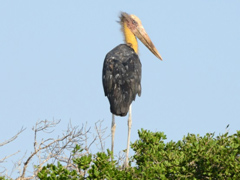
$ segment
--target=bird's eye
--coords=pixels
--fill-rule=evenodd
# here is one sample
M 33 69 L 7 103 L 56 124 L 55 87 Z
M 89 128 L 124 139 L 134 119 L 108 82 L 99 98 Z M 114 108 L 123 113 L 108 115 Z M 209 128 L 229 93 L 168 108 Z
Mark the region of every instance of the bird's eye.
M 132 22 L 134 25 L 138 23 L 134 20 L 132 20 Z

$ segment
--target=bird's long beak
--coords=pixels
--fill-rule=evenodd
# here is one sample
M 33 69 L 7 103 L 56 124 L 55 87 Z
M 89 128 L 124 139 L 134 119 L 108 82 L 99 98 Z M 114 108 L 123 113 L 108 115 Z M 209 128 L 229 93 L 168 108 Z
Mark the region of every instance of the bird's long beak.
M 133 31 L 133 32 L 138 39 L 152 52 L 155 56 L 161 60 L 162 60 L 162 58 L 160 54 L 152 42 L 150 38 L 143 27 L 144 26 L 140 26 L 136 28 Z
M 162 60 L 162 58 L 160 54 L 152 42 L 141 23 L 140 19 L 136 16 L 134 15 L 130 15 L 124 12 L 122 12 L 121 15 L 121 22 L 127 21 L 126 22 L 128 27 L 137 38 L 152 52 L 155 56 L 161 60 Z

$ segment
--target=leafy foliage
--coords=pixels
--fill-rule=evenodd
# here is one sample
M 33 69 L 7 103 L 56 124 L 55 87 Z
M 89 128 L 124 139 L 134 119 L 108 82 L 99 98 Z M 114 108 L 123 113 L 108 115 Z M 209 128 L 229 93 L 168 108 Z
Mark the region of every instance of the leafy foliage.
M 76 170 L 68 170 L 67 168 L 63 167 L 61 163 L 59 161 L 57 165 L 52 164 L 48 164 L 48 165 L 43 167 L 42 172 L 41 170 L 38 174 L 38 176 L 40 179 L 53 180 L 53 179 L 60 180 L 64 180 L 71 179 L 76 180 L 80 178 L 80 177 Z
M 0 175 L 0 180 L 7 180 L 5 177 L 1 176 Z
M 50 164 L 46 166 L 37 174 L 40 179 L 240 179 L 240 165 L 239 161 L 240 151 L 240 131 L 232 135 L 228 135 L 228 133 L 214 137 L 214 134 L 209 133 L 202 137 L 198 135 L 189 134 L 180 141 L 176 142 L 172 141 L 165 143 L 166 137 L 163 132 L 156 132 L 154 133 L 143 129 L 139 131 L 139 139 L 132 144 L 131 147 L 135 153 L 130 159 L 129 166 L 128 168 L 124 168 L 118 164 L 116 160 L 112 161 L 110 160 L 112 155 L 108 149 L 107 153 L 101 152 L 96 153 L 95 155 L 89 154 L 79 157 L 75 156 L 77 152 L 82 152 L 83 150 L 80 146 L 76 146 L 72 152 L 74 157 L 72 160 L 76 168 L 64 167 L 60 162 L 56 165 Z
M 207 134 L 203 137 L 197 136 L 193 134 L 189 134 L 181 141 L 175 142 L 171 141 L 165 144 L 164 141 L 166 137 L 163 133 L 159 132 L 153 133 L 142 129 L 139 133 L 140 139 L 131 145 L 136 154 L 133 157 L 137 165 L 134 169 L 137 169 L 141 178 L 155 179 L 153 178 L 168 179 L 225 179 L 230 178 L 236 179 L 240 178 L 240 166 L 239 162 L 240 148 L 240 131 L 230 137 L 227 133 L 214 138 L 214 134 Z

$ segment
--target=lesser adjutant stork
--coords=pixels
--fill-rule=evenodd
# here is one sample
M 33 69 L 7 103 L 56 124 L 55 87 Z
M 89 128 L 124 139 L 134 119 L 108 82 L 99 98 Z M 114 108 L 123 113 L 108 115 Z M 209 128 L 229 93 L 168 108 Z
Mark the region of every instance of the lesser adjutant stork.
M 125 38 L 125 44 L 121 44 L 113 49 L 106 55 L 103 66 L 102 81 L 105 94 L 108 98 L 110 105 L 110 109 L 112 113 L 112 124 L 111 128 L 112 138 L 112 142 L 111 149 L 113 154 L 114 144 L 114 139 L 116 126 L 115 121 L 114 115 L 121 116 L 126 116 L 129 111 L 128 126 L 128 135 L 126 157 L 125 166 L 128 166 L 128 160 L 130 141 L 130 135 L 132 122 L 131 113 L 131 104 L 133 100 L 135 100 L 137 93 L 139 97 L 141 94 L 141 64 L 140 60 L 138 56 L 138 45 L 136 37 L 159 59 L 162 60 L 161 56 L 150 39 L 143 27 L 140 20 L 137 16 L 128 14 L 123 11 L 120 16 L 120 20 L 121 28 Z

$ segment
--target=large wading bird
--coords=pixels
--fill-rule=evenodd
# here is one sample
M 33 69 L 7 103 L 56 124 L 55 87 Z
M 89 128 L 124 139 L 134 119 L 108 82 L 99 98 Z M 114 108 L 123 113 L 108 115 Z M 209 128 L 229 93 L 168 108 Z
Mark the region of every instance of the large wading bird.
M 110 104 L 110 109 L 112 113 L 112 124 L 111 128 L 112 138 L 112 142 L 111 149 L 113 154 L 114 146 L 114 139 L 116 126 L 115 121 L 114 115 L 121 116 L 126 116 L 129 111 L 128 126 L 128 133 L 127 148 L 126 155 L 125 166 L 128 166 L 128 160 L 130 141 L 130 137 L 132 121 L 131 114 L 131 104 L 133 100 L 135 100 L 137 93 L 139 97 L 141 94 L 141 64 L 140 60 L 138 56 L 138 45 L 136 37 L 158 58 L 162 60 L 161 56 L 150 39 L 143 27 L 140 20 L 137 16 L 128 14 L 123 11 L 120 16 L 120 22 L 125 39 L 125 44 L 121 44 L 113 49 L 106 55 L 103 66 L 103 70 L 102 79 L 105 96 L 107 96 Z

